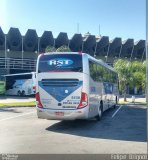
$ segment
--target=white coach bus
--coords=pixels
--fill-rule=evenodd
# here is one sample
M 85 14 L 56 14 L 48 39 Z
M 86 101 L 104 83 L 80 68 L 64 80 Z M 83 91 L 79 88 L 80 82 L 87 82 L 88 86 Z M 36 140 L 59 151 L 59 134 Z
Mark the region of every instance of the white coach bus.
M 37 76 L 36 98 L 37 104 L 37 112 L 38 118 L 47 119 L 65 120 L 84 119 L 94 118 L 94 117 L 98 120 L 100 120 L 104 111 L 111 107 L 116 105 L 118 100 L 118 76 L 112 67 L 109 66 L 101 60 L 96 59 L 87 54 L 83 53 L 70 52 L 60 53 L 57 52 L 53 53 L 48 53 L 42 54 L 38 57 L 36 70 Z
M 34 72 L 31 72 L 27 73 L 23 73 L 15 74 L 11 74 L 5 75 L 6 86 L 6 90 L 5 94 L 8 95 L 16 95 L 20 96 L 31 95 L 35 95 L 36 85 L 36 73 Z

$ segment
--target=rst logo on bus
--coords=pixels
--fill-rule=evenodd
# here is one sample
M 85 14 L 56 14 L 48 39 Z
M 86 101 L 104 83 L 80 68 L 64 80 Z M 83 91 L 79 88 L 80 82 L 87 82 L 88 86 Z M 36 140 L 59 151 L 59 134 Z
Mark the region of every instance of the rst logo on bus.
M 57 66 L 68 66 L 74 63 L 73 62 L 73 61 L 69 59 L 62 58 L 58 58 L 56 59 L 52 59 L 48 61 L 48 64 L 54 66 L 54 65 Z

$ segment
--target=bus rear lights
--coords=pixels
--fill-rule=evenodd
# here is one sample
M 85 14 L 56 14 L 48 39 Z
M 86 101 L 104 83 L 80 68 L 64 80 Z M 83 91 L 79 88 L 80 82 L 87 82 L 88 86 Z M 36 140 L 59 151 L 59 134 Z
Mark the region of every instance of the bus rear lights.
M 82 104 L 84 106 L 88 105 L 87 104 L 87 102 L 83 101 Z
M 86 93 L 82 92 L 81 94 L 81 98 L 79 106 L 76 108 L 78 109 L 86 107 L 88 104 L 88 98 Z
M 36 90 L 36 86 L 33 86 L 33 89 Z
M 33 90 L 35 94 L 36 91 L 36 86 L 33 86 Z
M 41 104 L 39 92 L 35 94 L 37 95 L 34 97 L 36 97 L 37 105 L 39 108 L 43 108 L 43 105 Z

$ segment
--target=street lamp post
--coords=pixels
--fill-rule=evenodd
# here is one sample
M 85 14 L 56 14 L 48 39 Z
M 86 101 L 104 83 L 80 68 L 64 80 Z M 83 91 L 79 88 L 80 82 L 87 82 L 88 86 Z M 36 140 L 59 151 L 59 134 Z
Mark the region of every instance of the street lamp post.
M 107 55 L 105 56 L 106 58 L 106 63 L 107 63 L 109 51 L 110 49 L 110 42 L 109 44 L 107 52 Z
M 105 56 L 105 60 L 107 63 L 107 56 Z
M 8 71 L 6 72 L 9 72 L 11 59 L 7 57 L 9 57 L 9 55 L 10 49 L 6 49 L 6 67 Z
M 144 54 L 146 50 L 146 48 L 145 46 L 142 54 L 141 63 L 143 60 Z
M 129 95 L 129 80 L 128 82 L 126 77 L 126 82 L 124 88 L 124 101 L 126 101 L 126 97 L 128 93 Z M 128 68 L 132 67 L 131 66 L 131 62 L 128 61 L 126 65 L 125 64 L 126 72 L 127 77 L 131 75 L 130 74 L 129 72 L 130 72 Z
M 94 54 L 94 57 L 96 57 L 96 52 L 98 43 L 96 42 Z
M 122 43 L 121 45 L 119 54 L 119 58 L 120 58 L 122 49 Z
M 38 54 L 39 56 L 40 48 L 40 37 L 38 37 Z
M 83 53 L 84 41 L 82 43 L 82 53 Z
M 22 58 L 21 56 L 22 60 L 22 70 L 23 68 L 23 61 L 24 55 L 23 54 L 24 50 L 23 45 L 23 35 L 22 37 Z
M 6 42 L 7 44 L 6 40 L 7 42 L 6 38 L 7 38 L 5 33 L 5 70 L 6 68 L 7 55 L 7 49 Z
M 133 46 L 131 53 L 130 62 L 133 56 L 134 46 L 134 45 Z

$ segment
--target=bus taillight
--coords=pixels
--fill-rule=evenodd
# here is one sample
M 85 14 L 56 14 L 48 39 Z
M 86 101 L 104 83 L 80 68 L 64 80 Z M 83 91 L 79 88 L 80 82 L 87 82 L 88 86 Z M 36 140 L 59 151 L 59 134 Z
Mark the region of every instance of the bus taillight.
M 76 108 L 78 109 L 86 107 L 88 104 L 88 97 L 86 93 L 82 92 L 81 94 L 81 98 L 79 106 Z
M 33 86 L 33 90 L 36 91 L 36 86 Z
M 42 104 L 41 104 L 39 92 L 37 92 L 35 98 L 36 96 L 37 105 L 39 108 L 43 108 Z

